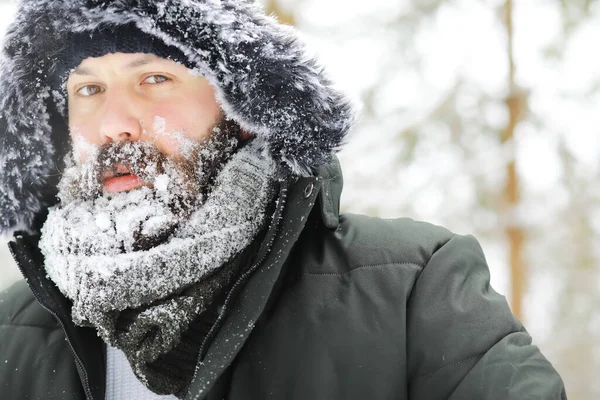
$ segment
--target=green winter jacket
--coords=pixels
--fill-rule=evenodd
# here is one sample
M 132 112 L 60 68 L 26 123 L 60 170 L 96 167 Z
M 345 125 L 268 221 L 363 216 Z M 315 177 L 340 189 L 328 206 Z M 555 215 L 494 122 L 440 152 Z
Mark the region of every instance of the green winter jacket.
M 439 227 L 406 219 L 391 220 L 338 213 L 342 182 L 340 167 L 336 161 L 322 168 L 318 177 L 300 179 L 291 185 L 277 232 L 271 238 L 271 251 L 261 255 L 255 270 L 245 283 L 234 286 L 209 339 L 204 344 L 187 399 L 384 400 L 452 400 L 567 399 L 562 380 L 509 309 L 505 299 L 490 287 L 488 267 L 480 246 L 472 236 L 459 236 Z M 69 317 L 69 303 L 45 276 L 35 236 L 17 235 L 10 246 L 30 286 L 21 281 L 0 295 L 0 398 L 5 399 L 105 399 L 105 347 L 92 329 L 75 327 Z

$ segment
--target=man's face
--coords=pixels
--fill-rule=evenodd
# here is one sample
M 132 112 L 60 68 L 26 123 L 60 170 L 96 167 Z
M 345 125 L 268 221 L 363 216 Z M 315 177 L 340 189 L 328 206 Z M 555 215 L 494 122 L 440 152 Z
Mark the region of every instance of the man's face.
M 220 107 L 216 101 L 214 89 L 207 81 L 180 64 L 148 54 L 117 54 L 85 59 L 70 75 L 67 82 L 70 133 L 73 141 L 73 151 L 58 186 L 63 218 L 67 227 L 79 226 L 83 218 L 91 217 L 95 224 L 86 223 L 85 231 L 70 228 L 63 231 L 65 243 L 77 247 L 77 243 L 93 242 L 99 247 L 92 251 L 136 251 L 153 247 L 167 239 L 205 200 L 218 173 L 237 149 L 241 140 L 249 138 L 234 121 L 224 118 Z
M 97 147 L 114 142 L 149 142 L 161 153 L 175 161 L 185 157 L 186 150 L 192 144 L 207 140 L 221 115 L 221 109 L 216 100 L 214 88 L 203 78 L 182 65 L 155 55 L 138 53 L 134 54 L 115 53 L 95 58 L 87 58 L 70 74 L 67 82 L 69 127 L 77 162 L 84 162 L 89 154 L 90 145 Z M 145 183 L 137 177 L 130 174 L 103 180 L 104 193 L 114 193 L 135 189 Z

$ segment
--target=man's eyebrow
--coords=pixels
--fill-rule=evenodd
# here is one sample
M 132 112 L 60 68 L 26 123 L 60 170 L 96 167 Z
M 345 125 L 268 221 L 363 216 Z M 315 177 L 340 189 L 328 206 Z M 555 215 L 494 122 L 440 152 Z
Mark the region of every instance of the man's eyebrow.
M 124 67 L 127 69 L 129 69 L 145 65 L 157 60 L 155 56 L 144 56 L 140 58 L 133 61 L 129 63 Z
M 132 61 L 124 66 L 124 69 L 130 69 L 145 65 L 157 60 L 154 56 L 144 56 L 139 58 Z M 72 74 L 77 75 L 94 75 L 89 69 L 84 67 L 78 66 L 72 72 Z

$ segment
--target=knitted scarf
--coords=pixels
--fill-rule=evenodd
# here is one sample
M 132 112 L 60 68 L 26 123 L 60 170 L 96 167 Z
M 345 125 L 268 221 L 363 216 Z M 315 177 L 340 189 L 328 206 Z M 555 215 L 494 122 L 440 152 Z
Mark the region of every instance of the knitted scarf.
M 259 144 L 251 143 L 234 154 L 219 173 L 205 201 L 161 244 L 142 250 L 125 244 L 119 236 L 119 224 L 125 223 L 117 210 L 100 212 L 83 202 L 76 201 L 52 208 L 42 230 L 40 247 L 45 257 L 45 267 L 49 277 L 67 298 L 72 299 L 72 318 L 77 325 L 94 327 L 105 342 L 125 352 L 137 377 L 152 390 L 160 394 L 182 393 L 185 382 L 157 375 L 149 365 L 178 345 L 183 334 L 197 316 L 203 314 L 240 268 L 240 257 L 265 224 L 267 208 L 274 198 L 275 166 L 271 158 L 263 152 Z M 128 223 L 141 224 L 141 231 L 160 231 L 160 223 L 168 225 L 171 217 L 165 210 L 143 203 L 150 188 L 144 187 L 125 194 L 130 202 L 137 196 L 136 209 L 126 212 Z M 103 203 L 111 200 L 99 199 Z

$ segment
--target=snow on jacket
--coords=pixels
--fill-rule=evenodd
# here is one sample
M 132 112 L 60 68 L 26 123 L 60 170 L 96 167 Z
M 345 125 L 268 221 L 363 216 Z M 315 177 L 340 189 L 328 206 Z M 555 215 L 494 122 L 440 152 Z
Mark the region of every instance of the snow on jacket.
M 504 297 L 490 288 L 488 268 L 481 248 L 473 237 L 455 235 L 442 228 L 408 219 L 385 220 L 358 215 L 338 215 L 342 173 L 334 162 L 320 169 L 318 177 L 301 178 L 290 187 L 288 200 L 271 249 L 227 309 L 217 334 L 209 341 L 197 365 L 195 375 L 186 399 L 387 400 L 480 400 L 567 399 L 562 380 L 509 309 Z M 76 328 L 68 317 L 69 303 L 44 275 L 35 236 L 19 235 L 10 247 L 32 290 L 21 281 L 0 295 L 0 393 L 16 399 L 105 399 L 105 364 L 103 343 L 91 328 Z

